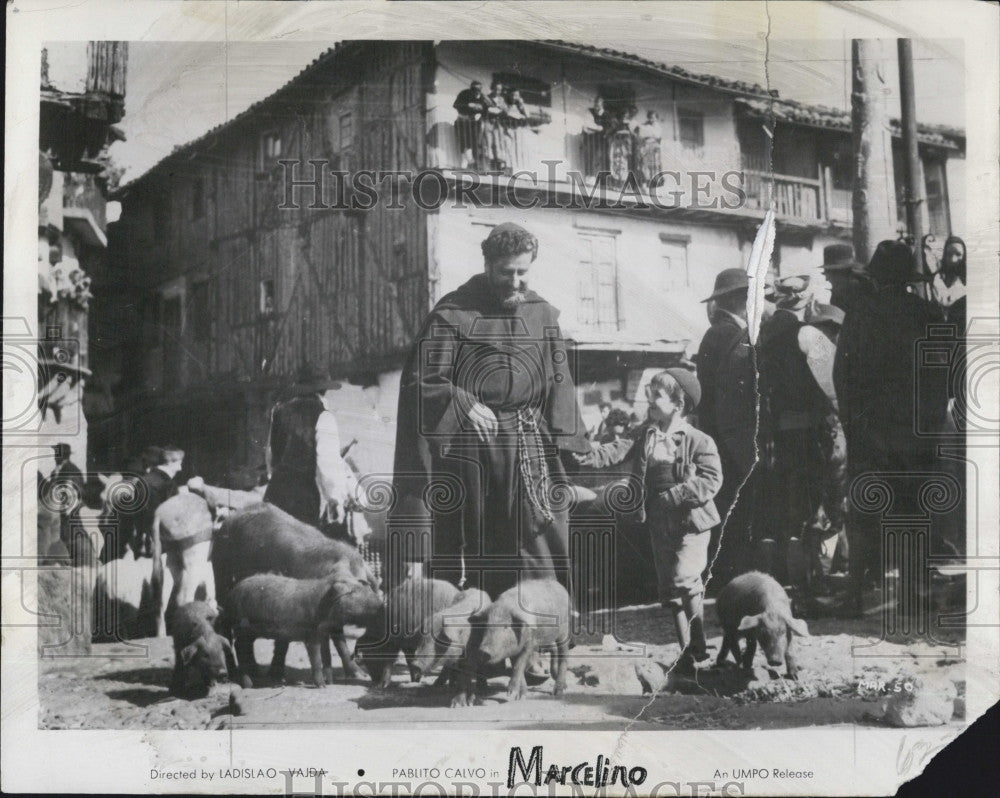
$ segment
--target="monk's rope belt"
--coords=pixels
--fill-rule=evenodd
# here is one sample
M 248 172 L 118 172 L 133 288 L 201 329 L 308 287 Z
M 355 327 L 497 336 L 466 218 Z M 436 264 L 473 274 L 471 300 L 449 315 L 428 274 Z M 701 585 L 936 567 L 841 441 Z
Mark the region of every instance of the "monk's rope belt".
M 526 491 L 529 503 L 536 518 L 552 524 L 553 515 L 549 498 L 549 474 L 543 441 L 534 415 L 530 410 L 518 409 L 517 414 L 517 449 L 520 475 Z

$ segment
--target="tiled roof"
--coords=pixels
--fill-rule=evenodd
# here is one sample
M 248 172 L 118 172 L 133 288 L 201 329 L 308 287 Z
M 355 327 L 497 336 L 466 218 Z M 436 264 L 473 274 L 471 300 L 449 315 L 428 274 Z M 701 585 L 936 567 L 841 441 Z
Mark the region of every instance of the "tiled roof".
M 851 130 L 850 112 L 780 98 L 778 90 L 707 74 L 698 74 L 677 66 L 670 66 L 629 52 L 559 40 L 544 40 L 538 43 L 549 48 L 569 51 L 644 69 L 672 79 L 739 96 L 737 102 L 753 113 L 764 115 L 774 114 L 775 118 L 788 123 L 840 130 Z M 355 42 L 339 42 L 317 57 L 285 85 L 267 97 L 253 104 L 232 119 L 213 127 L 201 136 L 183 145 L 176 146 L 174 150 L 141 175 L 119 188 L 113 195 L 118 197 L 144 178 L 170 161 L 187 153 L 214 135 L 237 124 L 283 94 L 310 74 L 330 61 Z M 965 130 L 939 125 L 918 125 L 919 141 L 955 149 L 964 148 Z M 893 133 L 900 135 L 900 122 L 892 119 Z
M 685 82 L 737 95 L 739 103 L 754 113 L 771 116 L 786 123 L 842 130 L 851 130 L 850 112 L 819 105 L 812 105 L 780 98 L 778 89 L 767 89 L 758 84 L 726 79 L 714 75 L 694 73 L 677 66 L 670 66 L 627 52 L 557 40 L 543 42 L 550 46 L 642 68 Z M 954 148 L 965 142 L 965 130 L 942 125 L 918 124 L 918 136 L 921 142 Z M 895 119 L 890 121 L 895 135 L 901 135 L 901 123 Z
M 773 115 L 776 120 L 793 124 L 844 131 L 851 131 L 851 118 L 849 113 L 828 107 L 807 105 L 793 101 L 773 99 L 740 98 L 735 101 L 752 113 L 769 117 Z M 918 125 L 918 140 L 923 143 L 954 149 L 959 149 L 966 139 L 964 131 L 944 126 Z M 901 122 L 892 118 L 890 125 L 893 135 L 902 136 Z

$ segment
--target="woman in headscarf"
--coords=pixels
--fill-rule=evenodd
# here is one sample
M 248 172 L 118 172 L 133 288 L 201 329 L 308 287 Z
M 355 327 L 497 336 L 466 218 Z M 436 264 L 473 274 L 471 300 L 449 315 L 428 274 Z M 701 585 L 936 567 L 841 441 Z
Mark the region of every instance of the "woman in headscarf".
M 955 324 L 959 335 L 964 333 L 966 322 L 967 249 L 964 242 L 959 236 L 949 236 L 945 242 L 940 266 L 933 285 L 936 302 L 939 304 L 948 321 Z

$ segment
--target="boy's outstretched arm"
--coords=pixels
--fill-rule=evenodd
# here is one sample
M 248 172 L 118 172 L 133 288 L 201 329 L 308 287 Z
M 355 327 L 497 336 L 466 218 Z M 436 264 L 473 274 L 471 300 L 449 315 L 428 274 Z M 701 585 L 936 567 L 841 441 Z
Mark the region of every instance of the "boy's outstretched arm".
M 628 458 L 634 446 L 638 444 L 638 440 L 626 437 L 597 446 L 585 454 L 573 454 L 574 459 L 581 465 L 599 469 L 620 463 Z

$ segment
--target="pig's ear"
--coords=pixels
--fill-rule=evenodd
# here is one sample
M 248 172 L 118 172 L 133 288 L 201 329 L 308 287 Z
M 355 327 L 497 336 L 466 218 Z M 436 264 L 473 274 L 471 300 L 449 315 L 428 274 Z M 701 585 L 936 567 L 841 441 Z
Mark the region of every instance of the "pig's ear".
M 786 620 L 788 626 L 795 635 L 802 636 L 810 636 L 806 622 L 800 619 L 790 618 Z
M 738 627 L 738 631 L 742 632 L 751 630 L 757 628 L 761 623 L 761 615 L 755 615 L 751 616 L 744 616 L 741 620 Z
M 181 650 L 181 661 L 186 666 L 190 664 L 198 650 L 198 647 L 196 643 L 192 643 Z

